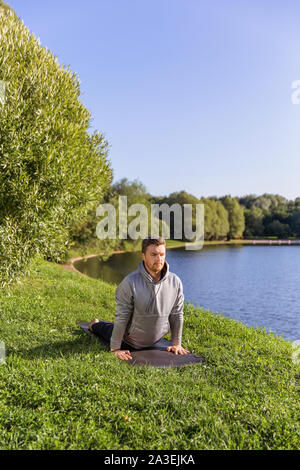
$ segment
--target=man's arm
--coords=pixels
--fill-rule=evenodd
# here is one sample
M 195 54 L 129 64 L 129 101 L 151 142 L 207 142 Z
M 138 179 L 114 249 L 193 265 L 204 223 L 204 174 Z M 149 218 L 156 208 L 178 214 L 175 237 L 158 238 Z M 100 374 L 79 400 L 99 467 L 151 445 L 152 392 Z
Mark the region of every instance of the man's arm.
M 170 314 L 169 319 L 170 324 L 171 336 L 172 345 L 181 345 L 182 332 L 183 324 L 183 315 L 184 299 L 183 288 L 181 280 L 179 278 L 179 285 L 176 299 Z
M 181 280 L 179 278 L 179 284 L 177 296 L 176 300 L 174 304 L 171 312 L 169 318 L 171 332 L 171 336 L 172 346 L 167 347 L 167 350 L 175 353 L 176 354 L 186 354 L 191 352 L 184 349 L 181 345 L 182 332 L 183 324 L 183 313 L 184 301 L 183 288 Z
M 114 326 L 111 338 L 110 345 L 111 350 L 120 350 L 121 345 L 126 328 L 134 309 L 134 304 L 133 295 L 130 284 L 128 280 L 124 279 L 119 285 L 116 290 L 115 298 L 117 303 L 117 306 L 114 323 Z

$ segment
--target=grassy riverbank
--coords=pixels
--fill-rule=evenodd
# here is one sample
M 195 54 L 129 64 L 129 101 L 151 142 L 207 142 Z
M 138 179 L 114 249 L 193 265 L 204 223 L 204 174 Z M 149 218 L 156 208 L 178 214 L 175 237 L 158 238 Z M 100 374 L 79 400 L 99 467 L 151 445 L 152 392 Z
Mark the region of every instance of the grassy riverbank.
M 185 307 L 183 345 L 193 351 L 205 356 L 206 364 L 180 368 L 164 369 L 130 367 L 99 347 L 99 343 L 83 334 L 76 326 L 76 320 L 89 320 L 94 316 L 113 321 L 115 306 L 115 286 L 66 271 L 61 266 L 42 261 L 37 264 L 36 273 L 11 289 L 0 293 L 0 340 L 5 342 L 7 350 L 6 364 L 0 364 L 0 449 L 251 449 L 300 449 L 299 376 L 300 366 L 292 363 L 292 344 L 261 330 L 247 327 L 238 322 L 212 313 L 188 303 Z

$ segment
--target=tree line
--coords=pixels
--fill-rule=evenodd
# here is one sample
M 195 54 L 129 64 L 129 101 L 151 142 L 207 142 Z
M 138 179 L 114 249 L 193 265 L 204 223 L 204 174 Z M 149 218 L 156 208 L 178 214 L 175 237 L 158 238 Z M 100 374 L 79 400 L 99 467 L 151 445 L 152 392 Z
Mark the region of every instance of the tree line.
M 125 177 L 111 185 L 99 203 L 110 203 L 114 205 L 118 217 L 118 206 L 119 196 L 127 196 L 127 202 L 128 208 L 131 204 L 142 203 L 147 207 L 149 215 L 148 221 L 150 221 L 151 204 L 168 204 L 170 208 L 174 204 L 180 204 L 183 213 L 184 204 L 191 204 L 193 208 L 193 230 L 196 230 L 195 210 L 198 203 L 204 204 L 204 239 L 208 241 L 215 241 L 260 238 L 269 237 L 284 238 L 300 237 L 300 198 L 296 198 L 294 201 L 288 200 L 282 196 L 266 193 L 259 196 L 253 194 L 235 198 L 230 195 L 205 197 L 197 197 L 183 190 L 169 194 L 169 196 L 154 196 L 149 193 L 144 185 L 138 180 L 130 181 Z M 96 245 L 92 248 L 106 252 L 105 256 L 114 249 L 131 249 L 139 246 L 139 241 L 122 240 L 118 238 L 114 240 L 96 240 L 96 227 L 98 220 L 96 216 L 96 207 L 88 213 L 86 218 L 77 221 L 72 230 L 72 239 L 75 244 L 90 246 L 92 239 Z M 170 224 L 170 239 L 174 239 L 174 219 L 171 211 Z M 128 224 L 136 216 L 128 217 Z M 149 222 L 149 234 L 151 229 Z

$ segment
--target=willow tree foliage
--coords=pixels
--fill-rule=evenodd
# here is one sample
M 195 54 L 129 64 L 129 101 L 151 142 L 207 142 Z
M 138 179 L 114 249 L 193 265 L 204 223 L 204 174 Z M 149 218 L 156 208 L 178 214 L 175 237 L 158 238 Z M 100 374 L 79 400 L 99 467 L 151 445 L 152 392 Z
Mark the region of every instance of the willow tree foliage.
M 100 132 L 89 133 L 91 115 L 80 100 L 80 80 L 69 68 L 58 63 L 57 57 L 46 48 L 41 46 L 40 42 L 9 8 L 4 8 L 1 1 L 0 6 L 0 81 L 5 90 L 5 100 L 0 101 L 0 270 L 2 286 L 9 283 L 27 268 L 36 255 L 59 261 L 68 247 L 72 224 L 85 215 L 90 208 L 94 206 L 109 186 L 112 179 L 112 172 L 108 158 L 108 143 Z
M 203 202 L 205 207 L 204 218 L 204 236 L 205 240 L 222 240 L 226 239 L 229 232 L 230 227 L 229 226 L 228 213 L 227 211 L 220 201 L 213 198 L 201 198 L 201 202 Z
M 244 209 L 239 203 L 237 199 L 230 196 L 226 196 L 221 199 L 222 203 L 228 212 L 229 228 L 228 238 L 235 239 L 242 238 L 243 233 L 245 229 Z

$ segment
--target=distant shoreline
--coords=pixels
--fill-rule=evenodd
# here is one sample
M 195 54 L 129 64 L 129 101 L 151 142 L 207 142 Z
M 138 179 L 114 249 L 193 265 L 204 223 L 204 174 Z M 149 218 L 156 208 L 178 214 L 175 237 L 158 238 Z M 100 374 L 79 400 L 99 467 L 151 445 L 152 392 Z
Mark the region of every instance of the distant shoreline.
M 293 240 L 287 239 L 239 239 L 235 240 L 224 240 L 208 241 L 204 241 L 204 246 L 215 245 L 235 245 L 239 244 L 248 245 L 283 245 L 287 246 L 294 245 L 300 245 L 300 239 Z M 61 265 L 64 269 L 75 272 L 81 275 L 87 276 L 75 268 L 74 263 L 79 260 L 86 259 L 99 256 L 104 253 L 96 253 L 75 257 L 70 259 L 68 263 Z M 185 242 L 178 241 L 176 245 L 167 246 L 167 250 L 172 249 L 181 248 L 185 246 Z M 116 254 L 126 253 L 139 250 L 119 250 L 111 253 Z
M 252 244 L 279 245 L 300 245 L 300 239 L 236 239 L 238 240 L 220 241 L 204 241 L 204 245 L 217 244 Z

